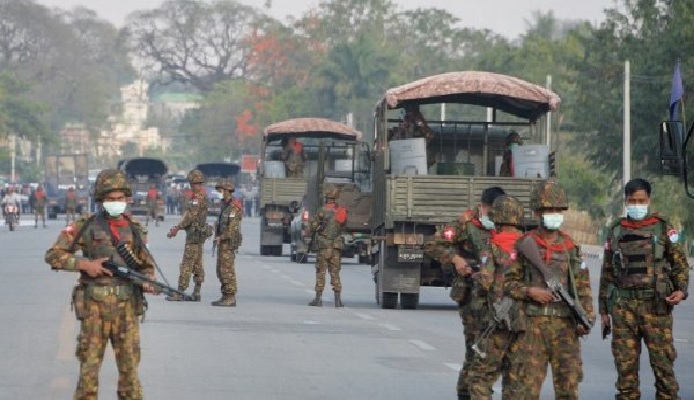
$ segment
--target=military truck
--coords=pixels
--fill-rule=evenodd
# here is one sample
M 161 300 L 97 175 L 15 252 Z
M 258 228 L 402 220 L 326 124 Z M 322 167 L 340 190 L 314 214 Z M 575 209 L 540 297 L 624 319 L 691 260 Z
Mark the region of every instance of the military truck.
M 215 186 L 222 178 L 233 178 L 235 182 L 240 170 L 240 166 L 236 164 L 220 162 L 217 163 L 203 163 L 197 164 L 195 168 L 203 172 L 206 178 L 205 188 L 208 196 L 208 215 L 214 216 L 218 216 L 221 210 L 221 198 L 217 193 Z
M 453 276 L 451 271 L 425 255 L 422 247 L 429 241 L 439 239 L 444 229 L 464 211 L 478 205 L 483 189 L 499 185 L 510 195 L 519 199 L 526 206 L 528 222 L 532 219 L 528 205 L 531 188 L 536 181 L 549 175 L 549 158 L 553 156 L 546 145 L 546 133 L 543 128 L 546 114 L 560 103 L 559 97 L 551 91 L 514 77 L 479 71 L 461 71 L 432 76 L 388 90 L 375 108 L 375 133 L 373 177 L 374 189 L 372 237 L 375 251 L 372 269 L 375 285 L 376 300 L 383 309 L 397 308 L 399 298 L 402 309 L 417 309 L 419 302 L 420 286 L 450 287 Z M 404 139 L 398 130 L 404 127 L 399 111 L 405 109 L 414 110 L 422 114 L 417 124 L 428 126 L 429 134 Z M 523 138 L 524 144 L 512 152 L 515 165 L 514 176 L 498 177 L 510 131 L 517 131 Z M 445 103 L 446 118 L 424 118 L 441 115 Z
M 56 219 L 59 213 L 65 213 L 65 204 L 66 194 L 69 188 L 74 188 L 77 201 L 77 207 L 75 211 L 80 213 L 88 208 L 90 201 L 90 187 L 89 178 L 88 159 L 86 154 L 62 154 L 60 155 L 46 155 L 44 158 L 44 168 L 45 188 L 47 200 L 47 215 L 49 219 Z
M 341 140 L 353 141 L 360 136 L 358 132 L 343 124 L 320 118 L 296 118 L 272 124 L 264 130 L 261 148 L 258 183 L 259 187 L 260 243 L 260 255 L 268 255 L 281 256 L 283 243 L 290 243 L 290 224 L 299 209 L 299 205 L 307 189 L 309 177 L 317 175 L 319 148 L 324 141 Z M 301 144 L 304 161 L 303 172 L 300 177 L 288 177 L 284 154 L 289 139 L 294 139 Z
M 163 160 L 158 158 L 142 157 L 136 157 L 134 158 L 119 160 L 117 168 L 124 172 L 131 185 L 132 193 L 131 203 L 129 205 L 129 211 L 134 215 L 147 215 L 148 210 L 147 203 L 147 193 L 153 184 L 157 190 L 158 194 L 156 202 L 156 214 L 158 220 L 163 221 L 166 210 L 165 202 L 166 190 L 166 186 L 165 179 L 168 172 L 168 168 Z
M 290 226 L 290 260 L 306 264 L 309 252 L 315 252 L 316 248 L 309 248 L 312 243 L 312 237 L 308 226 L 310 219 L 322 205 L 325 184 L 329 183 L 339 187 L 341 193 L 337 202 L 348 210 L 348 219 L 342 235 L 344 243 L 341 257 L 352 258 L 358 254 L 360 263 L 370 263 L 371 250 L 370 229 L 372 198 L 370 180 L 370 152 L 367 143 L 357 141 L 355 137 L 347 140 L 325 139 L 319 144 L 317 169 L 316 174 L 309 177 L 307 191 L 302 200 L 299 211 L 294 217 Z

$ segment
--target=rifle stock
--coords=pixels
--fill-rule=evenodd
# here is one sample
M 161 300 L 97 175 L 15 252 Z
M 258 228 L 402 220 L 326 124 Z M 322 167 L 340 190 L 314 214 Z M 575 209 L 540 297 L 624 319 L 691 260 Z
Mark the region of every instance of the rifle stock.
M 568 292 L 561 282 L 550 272 L 542 260 L 537 243 L 530 237 L 526 237 L 516 242 L 516 248 L 541 274 L 549 290 L 559 299 L 566 303 L 571 310 L 578 323 L 588 330 L 592 329 L 592 324 L 585 311 L 579 303 L 575 302 L 573 298 Z

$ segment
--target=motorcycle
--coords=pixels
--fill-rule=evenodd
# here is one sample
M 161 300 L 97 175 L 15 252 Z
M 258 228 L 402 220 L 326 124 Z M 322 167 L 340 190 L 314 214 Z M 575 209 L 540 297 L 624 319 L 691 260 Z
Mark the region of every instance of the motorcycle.
M 6 225 L 8 225 L 10 231 L 14 231 L 19 222 L 19 218 L 18 209 L 17 205 L 13 203 L 6 203 L 4 207 L 5 221 Z

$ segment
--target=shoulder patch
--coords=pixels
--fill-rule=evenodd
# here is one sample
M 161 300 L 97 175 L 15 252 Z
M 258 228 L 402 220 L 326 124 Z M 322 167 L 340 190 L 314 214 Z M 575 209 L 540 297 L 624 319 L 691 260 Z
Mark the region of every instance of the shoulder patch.
M 62 229 L 62 232 L 69 235 L 74 235 L 76 231 L 75 224 L 71 224 Z

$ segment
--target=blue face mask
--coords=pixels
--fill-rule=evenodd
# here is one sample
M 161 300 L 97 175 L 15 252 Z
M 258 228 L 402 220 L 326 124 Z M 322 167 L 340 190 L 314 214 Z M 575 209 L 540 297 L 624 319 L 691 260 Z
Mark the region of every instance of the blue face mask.
M 641 204 L 626 204 L 626 212 L 628 217 L 635 220 L 641 220 L 645 218 L 648 213 L 648 204 L 643 205 Z
M 550 231 L 554 231 L 558 230 L 561 226 L 563 222 L 563 214 L 559 213 L 555 214 L 542 214 L 542 223 L 545 228 Z
M 492 230 L 496 227 L 495 226 L 494 222 L 486 215 L 482 215 L 479 219 L 483 227 L 487 230 Z
M 513 142 L 515 143 L 511 143 L 509 146 L 510 149 L 513 149 L 518 147 L 519 145 L 520 144 Z

